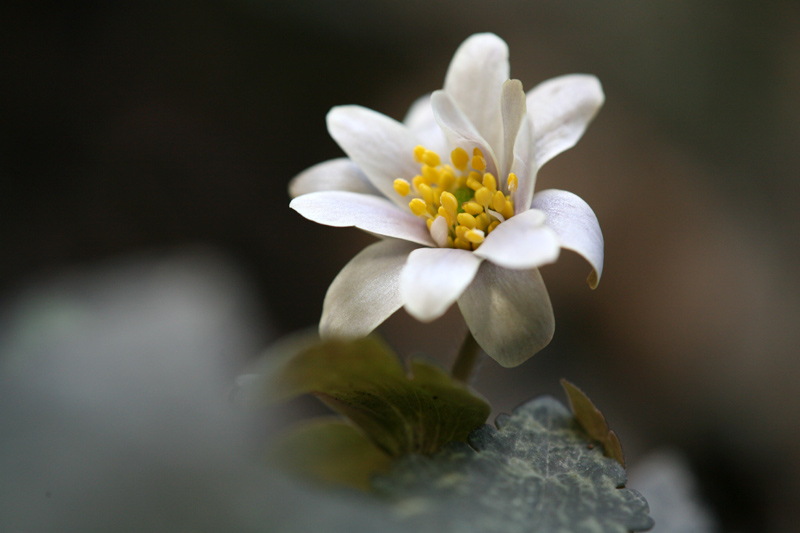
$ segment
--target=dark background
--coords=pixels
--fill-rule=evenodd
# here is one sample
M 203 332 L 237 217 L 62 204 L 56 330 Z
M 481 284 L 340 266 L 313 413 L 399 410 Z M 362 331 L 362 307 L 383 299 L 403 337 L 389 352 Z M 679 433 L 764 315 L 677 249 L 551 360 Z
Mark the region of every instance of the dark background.
M 564 376 L 579 384 L 607 414 L 633 463 L 652 449 L 675 446 L 688 456 L 706 500 L 728 530 L 790 530 L 800 519 L 795 503 L 800 497 L 800 409 L 797 398 L 800 299 L 797 202 L 800 191 L 800 4 L 788 1 L 583 1 L 301 2 L 217 1 L 164 3 L 14 2 L 0 7 L 0 180 L 1 298 L 8 301 L 42 277 L 143 251 L 158 252 L 198 243 L 218 250 L 245 272 L 276 336 L 317 323 L 326 288 L 341 267 L 373 238 L 358 232 L 314 225 L 288 209 L 287 182 L 302 169 L 342 153 L 326 133 L 324 116 L 333 105 L 357 103 L 400 119 L 416 97 L 441 87 L 452 52 L 472 32 L 493 31 L 509 42 L 512 74 L 528 89 L 549 77 L 574 72 L 595 73 L 603 83 L 608 101 L 580 143 L 541 170 L 537 189 L 559 187 L 578 193 L 595 209 L 606 238 L 606 271 L 597 292 L 586 288 L 587 266 L 570 253 L 543 270 L 557 317 L 554 343 L 520 368 L 507 370 L 487 361 L 476 385 L 501 412 L 542 391 L 560 395 L 557 378 Z M 400 311 L 381 330 L 403 355 L 422 349 L 448 362 L 465 330 L 459 315 L 453 311 L 432 325 L 418 325 Z

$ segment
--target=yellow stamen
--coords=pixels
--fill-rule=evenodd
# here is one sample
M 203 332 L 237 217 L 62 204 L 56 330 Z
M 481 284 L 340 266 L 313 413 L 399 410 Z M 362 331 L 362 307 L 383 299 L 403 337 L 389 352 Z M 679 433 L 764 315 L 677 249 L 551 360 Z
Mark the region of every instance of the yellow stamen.
M 487 234 L 492 232 L 500 223 L 498 220 L 493 220 L 489 225 L 487 230 Z
M 480 181 L 472 178 L 471 177 L 467 179 L 466 186 L 474 190 L 477 190 L 482 187 L 482 185 Z
M 486 161 L 483 157 L 479 156 L 473 156 L 471 163 L 472 168 L 480 172 L 486 170 Z
M 416 198 L 409 202 L 409 207 L 413 214 L 417 216 L 428 216 L 427 205 L 422 199 Z
M 460 170 L 465 170 L 470 159 L 468 153 L 462 148 L 458 147 L 451 152 L 451 160 L 456 168 Z
M 447 166 L 440 174 L 439 182 L 439 186 L 444 190 L 450 190 L 453 186 L 456 180 L 456 179 L 451 169 Z
M 480 213 L 476 218 L 476 227 L 481 230 L 485 232 L 488 228 L 490 221 L 488 215 L 485 213 Z
M 438 167 L 441 163 L 440 158 L 438 154 L 430 150 L 426 150 L 422 156 L 422 162 L 429 166 L 434 167 Z
M 454 243 L 455 248 L 456 248 L 467 250 L 471 252 L 472 248 L 469 242 L 465 240 L 460 238 L 455 238 Z
M 393 185 L 396 192 L 402 196 L 407 196 L 410 192 L 410 185 L 408 181 L 404 179 L 399 178 L 394 180 Z
M 465 236 L 467 231 L 470 229 L 465 226 L 460 225 L 455 227 L 455 234 L 457 239 L 466 240 Z
M 440 176 L 439 170 L 434 167 L 427 165 L 422 165 L 422 175 L 425 180 L 427 184 L 433 183 L 438 183 Z
M 414 149 L 413 153 L 415 161 L 419 163 L 423 163 L 423 157 L 426 152 L 426 150 L 423 146 L 417 145 Z
M 494 210 L 500 213 L 504 212 L 506 202 L 505 197 L 501 191 L 496 191 L 493 196 L 492 201 L 492 205 Z
M 426 183 L 424 178 L 420 175 L 416 175 L 412 180 L 412 185 L 415 192 L 419 193 L 419 189 L 420 185 Z
M 470 214 L 474 216 L 478 215 L 483 213 L 483 207 L 478 203 L 474 201 L 470 201 L 463 204 L 462 207 L 466 213 Z
M 490 190 L 485 187 L 480 187 L 475 193 L 474 200 L 485 208 L 491 204 L 492 200 L 492 194 Z
M 497 182 L 494 176 L 490 173 L 486 173 L 483 177 L 483 185 L 487 188 L 494 193 L 497 189 Z
M 500 213 L 507 219 L 511 218 L 514 214 L 514 210 L 513 203 L 507 197 L 504 208 Z
M 518 179 L 515 173 L 510 173 L 508 177 L 507 183 L 507 187 L 510 194 L 512 194 L 517 191 L 518 185 Z
M 426 204 L 433 204 L 433 192 L 430 186 L 424 183 L 419 185 L 419 192 Z
M 473 215 L 466 213 L 459 213 L 457 216 L 457 220 L 459 224 L 465 226 L 470 229 L 475 228 L 476 226 L 476 221 Z
M 432 218 L 428 218 L 426 221 L 426 222 L 428 229 L 429 230 L 430 230 L 432 225 L 434 221 L 434 219 Z
M 442 193 L 440 198 L 442 207 L 445 208 L 452 219 L 455 219 L 457 214 L 458 204 L 456 197 L 451 193 L 446 191 Z
M 465 235 L 466 239 L 470 242 L 474 244 L 479 244 L 483 242 L 485 238 L 484 232 L 478 229 L 472 229 L 467 231 Z

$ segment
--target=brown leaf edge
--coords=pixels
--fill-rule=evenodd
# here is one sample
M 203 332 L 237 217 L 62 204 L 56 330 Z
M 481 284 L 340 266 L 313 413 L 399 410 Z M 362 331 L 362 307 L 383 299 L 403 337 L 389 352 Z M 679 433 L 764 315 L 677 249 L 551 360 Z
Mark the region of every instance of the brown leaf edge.
M 566 379 L 562 379 L 561 383 L 568 397 L 572 410 L 577 421 L 591 439 L 598 441 L 603 445 L 606 456 L 616 460 L 625 468 L 625 462 L 621 446 L 618 438 L 614 432 L 609 429 L 605 418 L 583 391 Z

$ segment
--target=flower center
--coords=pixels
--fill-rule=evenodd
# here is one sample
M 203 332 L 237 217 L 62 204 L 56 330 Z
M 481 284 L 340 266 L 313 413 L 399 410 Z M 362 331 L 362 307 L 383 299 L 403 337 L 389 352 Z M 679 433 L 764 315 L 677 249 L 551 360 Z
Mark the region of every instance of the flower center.
M 414 215 L 425 218 L 434 240 L 440 246 L 474 251 L 498 225 L 514 215 L 513 195 L 518 185 L 517 175 L 510 173 L 505 181 L 508 194 L 504 194 L 494 175 L 486 171 L 486 161 L 480 149 L 475 147 L 471 158 L 465 149 L 458 147 L 450 153 L 452 165 L 442 163 L 438 154 L 421 146 L 414 148 L 414 159 L 421 164 L 421 172 L 409 182 L 403 178 L 394 180 L 394 190 L 404 198 L 413 191 L 416 197 L 410 201 L 409 207 Z

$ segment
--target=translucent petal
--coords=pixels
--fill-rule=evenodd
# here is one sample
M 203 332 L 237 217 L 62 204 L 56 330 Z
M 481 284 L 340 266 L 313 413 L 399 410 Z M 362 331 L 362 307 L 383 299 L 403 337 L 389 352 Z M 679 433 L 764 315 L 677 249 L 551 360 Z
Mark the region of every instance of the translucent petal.
M 421 145 L 435 152 L 441 156 L 444 161 L 449 157 L 449 146 L 446 137 L 435 119 L 431 103 L 431 94 L 426 94 L 415 101 L 409 110 L 403 122 L 419 140 Z
M 346 158 L 337 158 L 317 164 L 300 173 L 289 182 L 289 193 L 292 198 L 313 192 L 326 191 L 347 191 L 365 194 L 381 194 L 363 173 L 352 161 Z
M 429 246 L 435 246 L 424 221 L 409 212 L 399 208 L 383 197 L 342 191 L 324 191 L 303 195 L 292 200 L 289 206 L 304 217 L 317 223 L 337 227 L 349 227 L 353 226 L 378 235 L 397 238 Z
M 599 80 L 595 76 L 580 74 L 573 74 L 550 79 L 540 84 L 527 94 L 527 109 L 533 123 L 534 152 L 539 169 L 553 157 L 575 145 L 604 102 L 604 94 Z
M 587 280 L 592 289 L 596 288 L 602 275 L 604 256 L 604 239 L 596 215 L 588 204 L 578 196 L 568 191 L 549 189 L 538 193 L 533 197 L 532 208 L 544 211 L 547 215 L 546 224 L 556 232 L 563 248 L 569 249 L 576 252 L 582 256 L 589 262 L 593 269 Z
M 514 152 L 515 142 L 521 126 L 526 116 L 526 97 L 522 87 L 522 83 L 518 80 L 508 80 L 503 84 L 501 96 L 501 109 L 503 128 L 503 144 L 504 148 L 502 164 L 502 171 L 500 176 L 504 178 L 508 175 L 514 162 Z
M 329 287 L 323 305 L 322 317 L 320 323 L 320 335 L 324 337 L 361 337 L 368 334 L 402 306 L 399 287 L 400 274 L 409 254 L 418 246 L 409 242 L 391 239 L 386 239 L 370 245 L 353 258 L 340 272 Z
M 485 261 L 473 281 L 458 300 L 459 307 L 473 336 L 486 353 L 504 367 L 511 367 L 519 365 L 548 344 L 552 338 L 555 326 L 553 311 L 547 291 L 538 269 L 524 270 L 509 270 Z
M 407 201 L 394 190 L 393 183 L 396 178 L 410 179 L 419 172 L 419 164 L 414 161 L 413 150 L 419 143 L 417 137 L 404 125 L 382 114 L 360 106 L 340 106 L 332 109 L 327 116 L 327 121 L 329 133 L 355 164 L 360 168 L 373 184 L 387 198 L 398 205 L 406 205 Z
M 554 230 L 544 223 L 546 216 L 542 211 L 532 209 L 506 220 L 495 228 L 477 250 L 473 253 L 477 256 L 509 269 L 530 269 L 554 262 L 558 258 L 560 250 L 560 241 Z
M 419 248 L 411 253 L 400 277 L 400 293 L 405 309 L 418 320 L 428 322 L 440 317 L 458 298 L 473 279 L 481 262 L 472 252 L 451 248 Z

